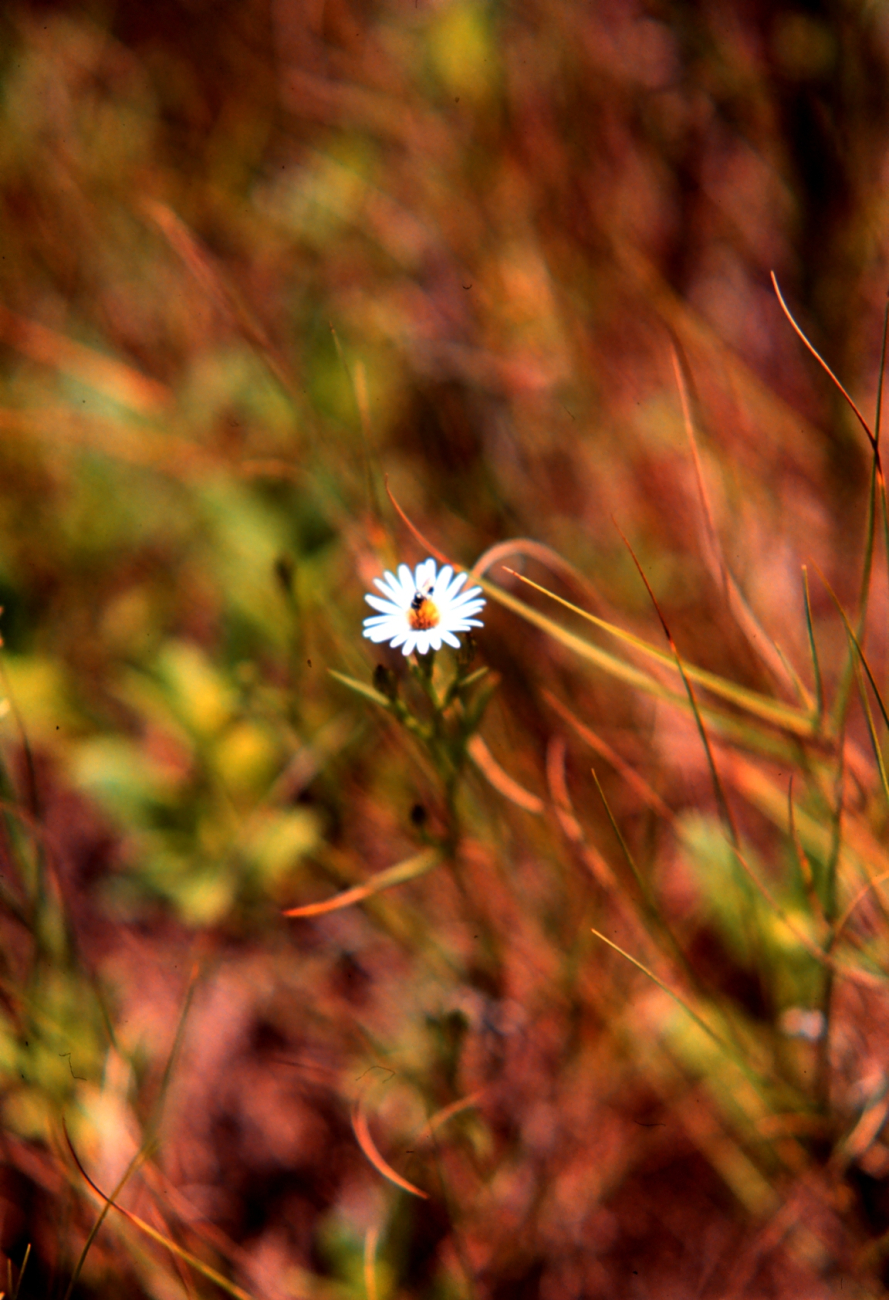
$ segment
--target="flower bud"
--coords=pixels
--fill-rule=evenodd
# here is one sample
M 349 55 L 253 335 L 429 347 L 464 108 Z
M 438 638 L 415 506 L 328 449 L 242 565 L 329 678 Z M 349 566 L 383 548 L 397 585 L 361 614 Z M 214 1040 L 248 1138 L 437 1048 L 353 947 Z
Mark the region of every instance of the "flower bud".
M 374 669 L 373 682 L 374 688 L 382 695 L 393 702 L 398 698 L 398 681 L 393 671 L 379 662 Z

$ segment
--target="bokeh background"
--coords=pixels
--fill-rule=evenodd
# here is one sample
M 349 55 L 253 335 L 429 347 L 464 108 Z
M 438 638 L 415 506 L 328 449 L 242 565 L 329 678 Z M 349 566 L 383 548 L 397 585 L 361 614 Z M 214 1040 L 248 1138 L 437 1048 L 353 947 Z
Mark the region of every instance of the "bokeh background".
M 118 4 L 5 3 L 0 12 L 0 584 L 4 677 L 0 1245 L 11 1291 L 30 1245 L 21 1296 L 64 1296 L 101 1205 L 74 1161 L 109 1195 L 143 1141 L 156 1140 L 119 1200 L 156 1235 L 111 1209 L 73 1286 L 76 1297 L 221 1295 L 183 1251 L 253 1297 L 581 1298 L 885 1295 L 889 1149 L 882 1145 L 889 1011 L 880 983 L 837 987 L 829 1078 L 805 1029 L 822 971 L 746 888 L 719 832 L 707 761 L 691 720 L 579 661 L 538 629 L 491 603 L 477 653 L 500 677 L 483 729 L 486 757 L 465 792 L 462 879 L 443 869 L 359 906 L 309 920 L 281 915 L 414 854 L 441 817 L 434 774 L 392 721 L 327 675 L 330 668 L 369 683 L 377 661 L 399 665 L 360 637 L 364 590 L 384 567 L 426 555 L 390 505 L 383 482 L 433 544 L 463 566 L 514 536 L 545 543 L 583 574 L 586 586 L 519 554 L 513 566 L 662 646 L 660 627 L 620 531 L 630 540 L 684 657 L 742 685 L 786 698 L 771 637 L 812 689 L 801 567 L 810 566 L 812 613 L 829 691 L 840 673 L 846 635 L 820 570 L 851 609 L 860 580 L 870 456 L 861 428 L 786 321 L 768 277 L 773 270 L 798 321 L 869 416 L 876 398 L 889 263 L 889 7 L 881 1 L 581 0 L 119 0 Z M 590 769 L 595 764 L 616 820 L 680 937 L 689 971 L 768 1053 L 780 1080 L 766 1103 L 661 990 L 591 935 L 604 929 L 678 988 L 692 979 L 632 927 L 639 899 Z M 780 787 L 782 754 L 766 770 L 740 749 L 723 763 L 738 820 L 775 880 L 792 854 L 763 771 Z M 876 871 L 884 827 L 863 716 L 857 716 L 857 807 L 866 808 Z M 868 646 L 876 675 L 885 665 L 886 566 L 878 556 Z M 362 1114 L 384 1159 L 428 1196 L 404 1193 L 373 1168 L 355 1135 Z M 685 369 L 698 436 L 699 480 L 672 358 Z M 740 617 L 714 553 L 714 534 L 750 610 Z M 799 831 L 826 855 L 823 806 Z

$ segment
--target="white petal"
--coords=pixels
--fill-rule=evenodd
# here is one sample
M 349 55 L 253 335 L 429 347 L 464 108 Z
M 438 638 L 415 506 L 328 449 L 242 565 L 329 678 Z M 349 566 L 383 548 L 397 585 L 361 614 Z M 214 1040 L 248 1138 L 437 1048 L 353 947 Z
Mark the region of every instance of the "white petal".
M 460 593 L 452 598 L 450 602 L 453 606 L 460 607 L 480 600 L 483 606 L 485 602 L 484 598 L 479 595 L 480 589 L 476 587 Z
M 460 640 L 449 630 L 441 628 L 442 641 L 454 648 L 460 648 Z
M 382 579 L 378 578 L 373 579 L 374 584 L 383 595 L 388 599 L 400 604 L 403 599 L 403 595 L 400 583 L 388 570 L 384 575 Z
M 366 593 L 365 598 L 366 602 L 374 609 L 386 614 L 394 616 L 403 615 L 404 611 L 403 607 L 394 603 L 392 600 L 384 600 Z
M 419 591 L 424 590 L 435 582 L 435 562 L 431 557 L 416 566 L 415 575 L 415 590 Z
M 373 581 L 378 590 L 400 610 L 404 611 L 408 609 L 415 593 L 415 588 L 413 576 L 407 565 L 399 565 L 397 576 L 390 571 L 385 571 L 382 578 L 374 578 Z
M 438 574 L 435 580 L 432 596 L 433 601 L 438 604 L 447 600 L 447 588 L 454 571 L 450 565 L 445 565 Z
M 466 614 L 474 614 L 480 612 L 484 607 L 486 602 L 483 600 L 468 600 L 464 602 L 456 602 L 451 608 L 457 613 L 461 615 Z
M 390 640 L 391 632 L 385 627 L 378 627 L 372 628 L 364 627 L 363 635 L 375 643 L 379 643 Z
M 450 585 L 447 595 L 447 599 L 451 600 L 455 599 L 458 593 L 465 582 L 467 577 L 467 573 L 463 572 L 456 575 Z
M 406 656 L 410 655 L 413 651 L 417 640 L 417 636 L 415 633 L 411 633 L 406 636 L 402 650 L 403 654 Z
M 409 603 L 415 591 L 415 587 L 412 573 L 407 565 L 402 563 L 398 567 L 398 577 L 400 589 L 404 599 Z

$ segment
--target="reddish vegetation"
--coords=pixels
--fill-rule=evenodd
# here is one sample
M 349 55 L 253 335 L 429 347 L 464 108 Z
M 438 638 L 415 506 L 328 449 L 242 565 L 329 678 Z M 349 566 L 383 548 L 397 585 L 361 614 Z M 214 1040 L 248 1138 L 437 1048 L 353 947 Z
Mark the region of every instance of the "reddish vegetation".
M 857 627 L 872 458 L 867 433 L 793 330 L 768 280 L 773 270 L 795 316 L 872 423 L 886 277 L 889 33 L 879 5 L 662 3 L 226 0 L 211 7 L 164 0 L 99 12 L 75 3 L 16 4 L 0 13 L 0 583 L 11 711 L 2 720 L 0 1250 L 17 1272 L 32 1247 L 20 1296 L 64 1296 L 101 1205 L 141 1146 L 157 1137 L 90 1245 L 73 1296 L 216 1295 L 220 1278 L 254 1297 L 717 1300 L 883 1296 L 889 1287 L 889 1113 L 884 719 L 887 577 L 879 526 L 863 655 L 855 654 L 832 593 Z M 489 596 L 476 657 L 498 680 L 454 808 L 448 767 L 398 725 L 393 694 L 428 721 L 430 707 L 400 653 L 361 641 L 362 593 L 385 566 L 425 558 L 384 495 L 384 474 L 394 497 L 433 545 L 462 565 L 515 537 L 484 576 L 538 621 Z M 527 587 L 522 576 L 657 647 L 754 695 L 681 675 Z M 805 563 L 828 709 L 819 715 L 800 568 Z M 540 624 L 541 615 L 621 661 L 607 671 Z M 348 909 L 284 916 L 353 886 L 363 897 Z M 350 693 L 328 668 L 377 690 L 377 702 Z M 406 862 L 398 885 L 374 893 L 374 875 Z M 849 718 L 837 719 L 848 664 Z

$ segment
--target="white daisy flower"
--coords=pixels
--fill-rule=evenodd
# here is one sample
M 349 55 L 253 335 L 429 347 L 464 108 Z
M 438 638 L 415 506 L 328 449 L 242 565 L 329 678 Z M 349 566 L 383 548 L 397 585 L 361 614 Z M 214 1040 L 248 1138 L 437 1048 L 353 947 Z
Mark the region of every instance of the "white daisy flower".
M 457 649 L 460 644 L 456 634 L 483 625 L 476 617 L 486 603 L 478 586 L 463 590 L 467 573 L 455 574 L 452 566 L 446 565 L 437 573 L 435 561 L 429 558 L 416 566 L 413 573 L 406 564 L 399 565 L 397 575 L 386 571 L 381 579 L 374 579 L 374 584 L 384 596 L 366 595 L 365 599 L 379 613 L 364 620 L 364 636 L 376 643 L 387 641 L 394 647 L 400 646 L 405 657 L 415 651 L 421 654 L 440 650 L 443 642 Z

